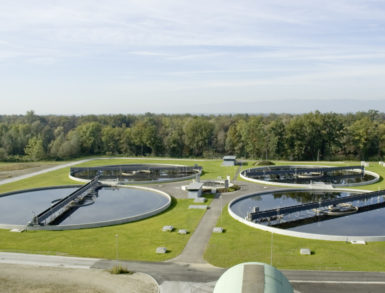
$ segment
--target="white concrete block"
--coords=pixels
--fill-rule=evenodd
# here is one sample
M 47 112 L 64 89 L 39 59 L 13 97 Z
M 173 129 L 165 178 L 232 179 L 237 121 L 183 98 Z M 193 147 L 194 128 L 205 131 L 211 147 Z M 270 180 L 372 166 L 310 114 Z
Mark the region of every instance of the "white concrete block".
M 163 226 L 162 231 L 167 232 L 172 232 L 174 229 L 174 227 L 170 225 L 165 225 L 167 226 Z
M 189 205 L 189 209 L 207 209 L 208 206 L 206 205 Z
M 224 231 L 225 230 L 221 227 L 214 227 L 213 230 L 214 233 L 223 233 Z
M 301 248 L 300 250 L 300 254 L 303 255 L 311 255 L 311 250 L 307 248 Z
M 159 254 L 163 254 L 167 253 L 167 251 L 166 247 L 157 247 L 156 249 L 156 253 Z

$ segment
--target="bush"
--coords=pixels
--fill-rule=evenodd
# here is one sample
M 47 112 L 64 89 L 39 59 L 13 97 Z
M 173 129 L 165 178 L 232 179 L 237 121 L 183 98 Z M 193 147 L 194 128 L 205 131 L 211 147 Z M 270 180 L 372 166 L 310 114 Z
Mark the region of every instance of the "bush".
M 217 191 L 221 193 L 230 192 L 236 191 L 240 189 L 240 186 L 234 184 L 234 185 L 226 189 L 226 188 L 217 189 Z
M 120 265 L 116 265 L 114 266 L 108 271 L 112 274 L 132 274 L 135 272 L 131 271 L 130 271 L 126 268 Z
M 263 161 L 258 161 L 253 165 L 258 166 L 263 166 L 274 165 L 276 164 L 270 161 L 262 160 Z

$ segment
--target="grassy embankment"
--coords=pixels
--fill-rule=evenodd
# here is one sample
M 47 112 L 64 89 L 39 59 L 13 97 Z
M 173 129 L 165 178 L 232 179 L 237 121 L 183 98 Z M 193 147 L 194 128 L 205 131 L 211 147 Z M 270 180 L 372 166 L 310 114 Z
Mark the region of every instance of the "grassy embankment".
M 211 238 L 207 249 L 205 253 L 205 259 L 214 265 L 222 267 L 228 267 L 239 263 L 248 261 L 271 262 L 271 247 L 273 252 L 272 261 L 273 265 L 281 269 L 326 270 L 347 270 L 370 271 L 385 271 L 385 242 L 371 242 L 366 245 L 353 245 L 349 243 L 303 239 L 299 238 L 283 236 L 269 233 L 249 227 L 232 219 L 225 208 L 222 215 L 222 226 L 226 229 L 226 233 L 222 234 L 213 234 Z M 376 172 L 381 175 L 381 179 L 379 183 L 355 188 L 359 189 L 376 190 L 381 189 L 385 189 L 385 183 L 382 178 L 385 177 L 385 167 L 379 166 L 377 162 L 372 162 L 367 170 Z M 299 253 L 300 248 L 309 248 L 315 253 L 310 256 L 301 256 Z M 331 162 L 322 162 L 323 165 L 359 165 L 358 162 L 335 163 Z M 275 162 L 279 164 L 295 164 L 292 162 Z M 308 164 L 317 164 L 314 162 L 309 162 Z M 297 164 L 307 164 L 298 162 Z
M 160 215 L 140 221 L 116 226 L 100 228 L 68 231 L 39 231 L 19 233 L 11 233 L 6 230 L 0 230 L 0 250 L 7 251 L 67 255 L 104 258 L 112 259 L 116 257 L 116 235 L 118 235 L 118 251 L 119 259 L 134 260 L 160 261 L 172 258 L 181 253 L 191 235 L 180 235 L 175 231 L 171 233 L 160 231 L 164 225 L 172 225 L 178 229 L 186 229 L 192 233 L 195 229 L 204 213 L 203 210 L 188 209 L 188 205 L 194 201 L 186 199 L 173 200 L 172 207 Z M 91 166 L 136 163 L 160 163 L 193 165 L 197 163 L 205 168 L 203 178 L 216 178 L 220 176 L 231 175 L 235 172 L 235 168 L 220 168 L 221 161 L 201 161 L 195 162 L 191 160 L 161 160 L 152 159 L 146 160 L 108 159 L 91 161 L 80 165 L 83 166 Z M 77 184 L 68 178 L 69 167 L 51 172 L 1 186 L 0 193 L 10 191 L 45 186 Z M 170 252 L 162 256 L 155 253 L 155 248 L 164 245 Z

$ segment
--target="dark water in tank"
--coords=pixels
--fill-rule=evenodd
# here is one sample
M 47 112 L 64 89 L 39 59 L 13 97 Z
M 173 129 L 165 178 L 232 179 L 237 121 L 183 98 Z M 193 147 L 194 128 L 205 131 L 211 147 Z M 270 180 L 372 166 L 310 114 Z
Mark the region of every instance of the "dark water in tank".
M 159 208 L 168 202 L 167 198 L 156 192 L 131 188 L 116 188 L 104 187 L 98 190 L 97 194 L 92 200 L 88 201 L 83 205 L 78 206 L 73 213 L 60 223 L 60 225 L 82 224 L 107 221 L 135 216 Z M 48 208 L 53 202 L 66 196 L 76 190 L 76 188 L 56 188 L 36 191 L 22 192 L 7 196 L 0 197 L 0 223 L 4 224 L 25 225 L 36 215 Z
M 295 227 L 287 229 L 302 232 L 334 235 L 359 236 L 370 236 L 385 235 L 385 208 L 381 208 L 361 213 L 351 214 L 345 216 Z M 319 202 L 320 199 L 331 199 L 351 195 L 347 192 L 297 191 L 293 192 L 277 192 L 267 193 L 246 198 L 237 202 L 231 207 L 234 213 L 243 218 L 247 216 L 248 213 L 252 211 L 253 207 L 257 206 L 262 210 L 266 210 L 279 208 L 311 202 Z M 375 202 L 378 200 L 384 201 L 383 197 L 371 199 Z M 364 203 L 356 202 L 353 204 L 358 206 Z
M 175 180 L 197 174 L 197 172 L 192 170 L 181 170 L 177 168 L 173 169 L 167 169 L 141 170 L 140 165 L 137 170 L 128 170 L 130 171 L 120 170 L 119 168 L 108 170 L 103 170 L 103 172 L 98 172 L 98 170 L 93 169 L 80 171 L 72 174 L 73 176 L 84 179 L 92 179 L 98 174 L 100 174 L 100 180 L 114 180 L 118 179 L 122 183 L 127 183 L 149 181 L 160 182 L 164 181 Z
M 310 184 L 318 182 L 322 182 L 326 184 L 336 184 L 334 185 L 349 184 L 360 183 L 369 181 L 375 179 L 375 177 L 371 175 L 353 171 L 349 170 L 339 170 L 325 173 L 321 176 L 313 176 L 313 178 L 304 178 L 304 176 L 300 176 L 293 174 L 279 174 L 257 175 L 253 176 L 248 174 L 248 177 L 259 180 L 262 180 L 270 182 L 279 182 L 293 184 Z M 278 168 L 274 168 L 274 170 L 287 170 L 291 168 L 284 166 Z

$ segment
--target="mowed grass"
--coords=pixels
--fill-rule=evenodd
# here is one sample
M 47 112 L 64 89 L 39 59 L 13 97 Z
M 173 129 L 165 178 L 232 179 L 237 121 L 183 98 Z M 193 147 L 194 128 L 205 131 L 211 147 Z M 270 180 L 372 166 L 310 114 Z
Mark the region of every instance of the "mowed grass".
M 160 215 L 140 221 L 121 225 L 101 228 L 64 231 L 31 231 L 20 233 L 11 233 L 7 230 L 0 230 L 0 250 L 7 251 L 50 254 L 82 256 L 112 259 L 116 257 L 116 242 L 118 242 L 118 251 L 119 259 L 131 260 L 160 261 L 172 258 L 181 253 L 191 235 L 205 212 L 204 210 L 188 209 L 188 205 L 192 204 L 194 200 L 186 199 L 173 199 L 173 204 L 169 209 Z M 70 167 L 65 168 L 39 175 L 26 179 L 0 186 L 0 193 L 31 188 L 61 185 L 80 184 L 68 178 Z M 194 161 L 187 161 L 141 160 L 119 159 L 105 159 L 91 161 L 81 166 L 94 166 L 137 163 L 158 163 L 194 165 Z M 216 171 L 216 165 L 220 166 L 219 161 L 206 164 L 209 173 L 219 174 L 225 170 Z M 170 233 L 161 231 L 164 225 L 172 225 L 177 229 Z M 160 246 L 166 247 L 169 252 L 165 254 L 156 254 L 155 249 Z M 190 233 L 186 235 L 177 234 L 178 229 L 187 229 Z M 208 204 L 213 200 L 208 199 Z
M 219 267 L 229 267 L 242 262 L 256 261 L 271 264 L 271 247 L 272 249 L 272 264 L 279 269 L 318 270 L 373 271 L 385 271 L 385 242 L 372 242 L 365 245 L 354 245 L 350 243 L 304 239 L 273 234 L 252 228 L 234 220 L 228 213 L 227 208 L 223 210 L 221 225 L 225 228 L 225 233 L 221 234 L 213 233 L 204 256 L 207 261 L 212 264 Z M 314 253 L 311 255 L 300 255 L 300 248 L 308 248 Z
M 66 167 L 61 169 L 49 172 L 44 174 L 38 175 L 25 179 L 10 183 L 2 185 L 0 185 L 0 193 L 3 193 L 18 190 L 28 189 L 32 188 L 52 186 L 61 185 L 82 184 L 78 182 L 70 179 L 68 176 L 70 168 Z
M 193 166 L 196 164 L 203 167 L 203 172 L 202 179 L 216 179 L 219 177 L 225 178 L 227 175 L 233 177 L 237 170 L 237 166 L 231 167 L 221 167 L 222 160 L 209 160 L 205 161 L 199 160 L 189 160 L 141 159 L 128 159 L 118 158 L 116 159 L 97 159 L 76 165 L 78 167 L 89 167 L 109 165 L 130 164 L 175 164 Z M 72 180 L 68 177 L 70 170 L 69 166 L 65 168 L 32 177 L 3 185 L 0 185 L 0 193 L 3 193 L 18 190 L 59 185 L 64 185 L 79 184 L 79 182 Z
M 223 210 L 222 219 L 222 226 L 226 229 L 226 233 L 222 234 L 212 234 L 208 247 L 205 253 L 205 259 L 212 264 L 221 267 L 228 267 L 246 261 L 255 261 L 271 263 L 271 248 L 273 248 L 272 259 L 273 265 L 281 269 L 322 270 L 343 270 L 374 271 L 385 271 L 385 242 L 370 242 L 365 245 L 353 245 L 349 243 L 329 241 L 303 239 L 294 237 L 283 236 L 266 232 L 249 227 L 233 219 L 228 213 L 227 208 Z M 351 188 L 355 189 L 378 190 L 385 189 L 385 183 L 383 179 L 385 176 L 385 167 L 380 166 L 377 162 L 371 162 L 367 170 L 375 172 L 381 176 L 380 181 L 374 184 Z M 312 165 L 342 166 L 355 165 L 360 165 L 360 162 L 284 162 L 276 161 L 277 165 L 303 165 L 307 164 Z M 314 253 L 310 256 L 302 256 L 299 252 L 300 248 L 308 248 Z
M 160 215 L 151 218 L 136 222 L 120 225 L 101 228 L 64 231 L 31 231 L 20 233 L 12 233 L 7 230 L 0 230 L 0 250 L 5 251 L 46 254 L 79 256 L 111 259 L 115 260 L 118 246 L 118 258 L 124 260 L 163 261 L 174 257 L 181 253 L 193 231 L 194 231 L 204 213 L 204 210 L 188 209 L 188 205 L 194 201 L 188 199 L 173 200 L 171 208 Z M 155 251 L 158 246 L 166 247 L 169 252 L 166 254 L 156 254 Z M 166 225 L 172 225 L 177 229 L 172 232 L 163 232 L 162 227 Z M 180 235 L 177 233 L 178 229 L 187 229 L 191 233 L 186 235 Z
M 170 233 L 160 231 L 164 225 L 172 225 L 179 229 L 186 229 L 193 232 L 205 212 L 201 210 L 188 210 L 188 206 L 192 201 L 182 199 L 174 202 L 172 208 L 160 215 L 141 221 L 112 227 L 67 231 L 42 231 L 19 233 L 11 233 L 5 230 L 0 230 L 0 250 L 50 254 L 69 255 L 114 259 L 116 255 L 116 241 L 118 237 L 118 254 L 120 259 L 133 260 L 161 261 L 172 258 L 181 253 L 191 234 L 185 235 L 180 235 L 175 232 Z M 225 207 L 220 224 L 227 230 L 225 234 L 212 234 L 205 256 L 206 260 L 214 265 L 222 267 L 228 267 L 244 261 L 258 261 L 270 263 L 271 259 L 271 247 L 273 247 L 273 265 L 283 269 L 339 270 L 385 271 L 385 242 L 369 243 L 365 245 L 353 245 L 349 243 L 311 240 L 282 236 L 274 234 L 272 242 L 270 233 L 254 229 L 236 221 L 229 216 Z M 116 159 L 94 160 L 81 165 L 90 166 L 138 163 L 155 163 L 191 165 L 197 164 L 204 167 L 203 179 L 213 179 L 235 174 L 237 167 L 221 167 L 222 160 L 195 161 L 191 160 L 168 160 L 152 159 Z M 68 178 L 69 168 L 59 170 L 9 184 L 0 187 L 0 192 L 43 186 L 62 185 L 77 183 Z M 345 165 L 359 165 L 359 162 L 277 162 L 278 164 Z M 384 178 L 385 168 L 372 161 L 368 170 L 376 172 Z M 356 188 L 372 190 L 385 189 L 385 184 L 382 178 L 379 183 Z M 309 248 L 315 253 L 310 256 L 302 256 L 298 253 L 300 248 Z M 165 246 L 170 252 L 165 255 L 155 254 L 155 249 L 159 246 Z M 249 162 L 244 168 L 251 167 L 253 163 Z

